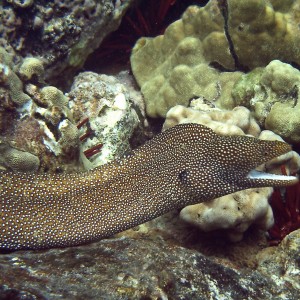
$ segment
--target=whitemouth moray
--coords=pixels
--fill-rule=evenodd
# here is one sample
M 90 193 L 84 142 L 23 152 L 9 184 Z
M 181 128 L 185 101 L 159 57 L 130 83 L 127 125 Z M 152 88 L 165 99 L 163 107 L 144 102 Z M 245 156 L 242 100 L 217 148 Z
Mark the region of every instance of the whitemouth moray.
M 276 141 L 265 141 L 243 136 L 220 137 L 207 127 L 195 124 L 176 125 L 134 151 L 131 155 L 85 173 L 69 174 L 41 174 L 4 172 L 0 173 L 0 249 L 37 249 L 78 245 L 104 238 L 152 219 L 173 209 L 208 200 L 251 187 L 276 186 L 285 186 L 297 182 L 297 178 L 292 176 L 278 176 L 270 174 L 249 172 L 259 165 L 291 150 L 288 144 Z

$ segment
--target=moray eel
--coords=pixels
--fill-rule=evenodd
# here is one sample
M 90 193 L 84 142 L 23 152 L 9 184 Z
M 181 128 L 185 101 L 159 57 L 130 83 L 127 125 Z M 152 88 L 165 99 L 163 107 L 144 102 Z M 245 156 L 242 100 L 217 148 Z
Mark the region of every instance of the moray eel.
M 251 170 L 267 161 L 291 150 L 288 144 L 276 141 L 265 141 L 243 136 L 219 136 L 210 129 L 201 125 L 193 124 L 184 124 L 175 126 L 133 151 L 130 155 L 88 172 L 69 174 L 41 174 L 4 172 L 0 173 L 0 195 L 1 199 L 0 210 L 0 249 L 38 249 L 79 245 L 107 237 L 157 217 L 173 209 L 205 201 L 244 189 L 255 187 L 290 185 L 298 181 L 296 177 L 259 173 Z

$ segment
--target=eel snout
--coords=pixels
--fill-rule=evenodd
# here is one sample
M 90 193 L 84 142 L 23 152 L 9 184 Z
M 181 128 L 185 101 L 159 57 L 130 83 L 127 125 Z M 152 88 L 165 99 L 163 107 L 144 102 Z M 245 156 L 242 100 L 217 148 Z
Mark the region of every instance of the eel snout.
M 260 171 L 253 169 L 247 174 L 247 178 L 253 185 L 258 186 L 263 186 L 268 185 L 276 187 L 280 187 L 292 185 L 296 184 L 299 180 L 297 176 L 294 176 L 282 174 L 273 174 Z M 261 161 L 264 159 L 263 164 L 267 163 L 270 160 L 274 158 L 279 156 L 284 155 L 291 151 L 292 149 L 290 145 L 284 142 L 278 141 L 260 141 L 260 144 L 265 148 L 262 152 Z M 284 161 L 284 158 L 281 160 Z
M 283 165 L 286 161 L 287 163 L 290 156 L 286 154 L 292 150 L 290 145 L 281 141 L 277 141 L 261 140 L 256 138 L 244 136 L 227 136 L 225 137 L 217 137 L 216 148 L 219 155 L 215 155 L 219 161 L 219 168 L 221 170 L 222 181 L 226 182 L 230 185 L 234 185 L 238 190 L 259 187 L 266 187 L 270 186 L 279 187 L 292 185 L 298 182 L 297 176 L 277 175 L 259 171 L 261 166 L 262 166 L 276 158 L 274 165 L 278 165 L 281 160 Z M 221 155 L 223 149 L 226 149 L 226 155 Z

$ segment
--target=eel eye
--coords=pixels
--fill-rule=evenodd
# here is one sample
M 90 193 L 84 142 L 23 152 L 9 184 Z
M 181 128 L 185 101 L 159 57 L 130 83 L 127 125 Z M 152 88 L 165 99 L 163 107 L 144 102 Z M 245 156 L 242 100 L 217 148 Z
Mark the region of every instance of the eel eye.
M 187 184 L 188 182 L 188 170 L 181 170 L 183 171 L 179 172 L 178 177 L 182 184 Z

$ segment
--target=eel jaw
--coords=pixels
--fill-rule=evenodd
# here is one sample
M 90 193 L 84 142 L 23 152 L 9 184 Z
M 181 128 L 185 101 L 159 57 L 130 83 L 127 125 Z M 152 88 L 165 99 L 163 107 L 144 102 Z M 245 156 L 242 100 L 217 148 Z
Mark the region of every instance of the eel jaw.
M 296 184 L 299 180 L 297 176 L 293 176 L 281 175 L 267 173 L 255 170 L 251 170 L 247 175 L 247 179 L 255 186 L 267 186 L 282 187 L 291 185 Z

